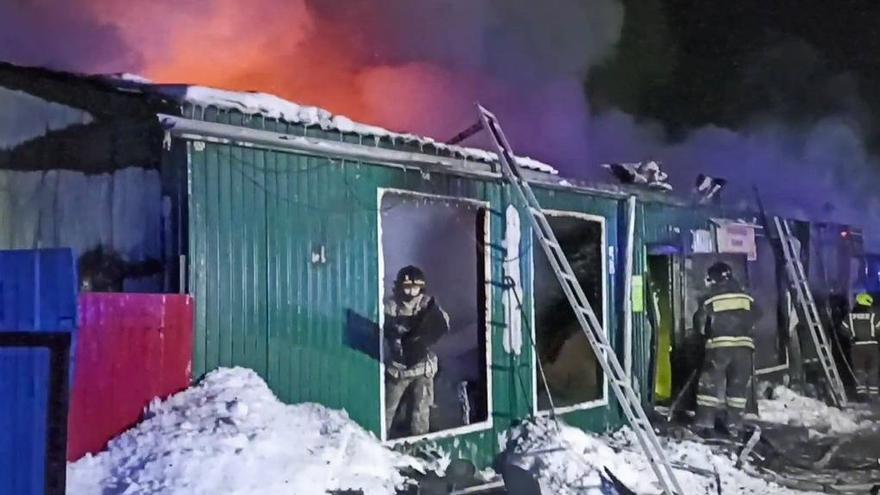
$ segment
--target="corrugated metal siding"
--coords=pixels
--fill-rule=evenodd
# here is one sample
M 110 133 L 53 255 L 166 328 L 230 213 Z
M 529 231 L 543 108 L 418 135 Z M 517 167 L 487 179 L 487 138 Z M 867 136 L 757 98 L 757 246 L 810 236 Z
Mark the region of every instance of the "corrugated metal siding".
M 77 360 L 69 418 L 68 460 L 75 461 L 87 453 L 96 453 L 104 449 L 108 441 L 136 424 L 141 418 L 145 407 L 156 397 L 164 398 L 189 386 L 192 361 L 192 299 L 183 295 L 130 294 L 105 294 L 93 293 L 80 296 L 81 329 L 77 341 Z
M 0 476 L 0 493 L 30 495 L 43 494 L 45 489 L 46 442 L 48 415 L 50 355 L 49 349 L 33 347 L 29 348 L 0 348 L 0 430 L 0 463 L 3 467 Z
M 434 174 L 427 180 L 420 172 L 286 153 L 208 143 L 187 143 L 190 159 L 190 226 L 191 290 L 197 301 L 195 360 L 196 377 L 219 366 L 240 365 L 257 369 L 283 401 L 293 402 L 312 401 L 347 410 L 351 417 L 374 432 L 379 432 L 379 363 L 366 352 L 351 345 L 351 334 L 379 320 L 379 298 L 377 189 L 381 187 L 480 200 L 490 202 L 492 256 L 503 260 L 504 210 L 503 189 L 498 183 Z M 501 301 L 502 263 L 492 263 L 492 331 L 494 428 L 439 442 L 459 454 L 486 466 L 497 451 L 497 434 L 528 414 L 531 398 L 528 352 L 518 358 L 504 353 L 502 343 L 504 317 Z M 517 370 L 526 386 L 513 380 Z
M 711 215 L 708 210 L 697 208 L 687 208 L 656 203 L 648 203 L 643 206 L 644 210 L 644 221 L 645 225 L 643 242 L 647 244 L 658 243 L 681 245 L 686 238 L 682 236 L 690 230 L 709 228 Z
M 196 377 L 216 367 L 238 365 L 260 370 L 266 369 L 267 358 L 266 313 L 266 202 L 264 165 L 253 160 L 244 161 L 243 155 L 254 151 L 228 146 L 211 144 L 202 151 L 190 150 L 190 223 L 191 290 L 198 300 L 211 303 L 196 305 L 196 330 L 194 371 Z
M 196 299 L 195 377 L 219 366 L 242 365 L 258 370 L 281 399 L 289 402 L 312 401 L 347 410 L 351 417 L 372 431 L 380 432 L 379 367 L 371 352 L 352 345 L 352 333 L 374 330 L 379 317 L 378 224 L 377 189 L 390 188 L 490 202 L 492 292 L 491 296 L 493 428 L 436 442 L 456 455 L 473 460 L 480 466 L 488 466 L 498 451 L 498 435 L 515 422 L 530 415 L 532 404 L 532 353 L 529 335 L 523 335 L 524 348 L 520 356 L 504 353 L 503 274 L 505 213 L 510 192 L 499 182 L 250 148 L 238 148 L 214 143 L 188 142 L 189 171 L 190 289 Z M 618 259 L 618 201 L 568 192 L 538 191 L 544 207 L 602 215 L 607 221 L 607 240 Z M 195 118 L 358 143 L 359 137 L 294 126 L 290 124 L 213 110 L 186 109 Z M 621 424 L 617 408 L 612 406 L 567 414 L 568 421 L 588 429 L 601 430 Z M 531 323 L 532 252 L 527 248 L 519 261 L 523 279 L 525 316 Z M 520 212 L 524 247 L 532 244 L 527 214 Z M 610 328 L 617 328 L 617 299 L 608 304 Z M 608 296 L 612 297 L 619 288 L 614 276 L 609 273 Z M 375 145 L 402 148 L 401 144 L 381 142 Z M 619 346 L 622 340 L 612 331 L 612 342 Z
M 63 494 L 65 477 L 64 460 L 67 435 L 66 423 L 68 396 L 70 343 L 78 322 L 76 300 L 76 274 L 72 250 L 67 249 L 0 251 L 0 432 L 0 493 L 28 495 Z

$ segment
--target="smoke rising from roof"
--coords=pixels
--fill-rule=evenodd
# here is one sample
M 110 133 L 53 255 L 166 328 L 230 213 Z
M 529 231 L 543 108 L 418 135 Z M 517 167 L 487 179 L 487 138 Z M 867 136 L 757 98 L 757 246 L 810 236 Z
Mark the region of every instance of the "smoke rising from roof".
M 784 37 L 757 50 L 741 72 L 743 104 L 749 115 L 736 130 L 708 125 L 674 141 L 662 125 L 616 110 L 591 111 L 583 85 L 592 67 L 614 57 L 624 24 L 624 9 L 620 0 L 489 0 L 464 2 L 451 0 L 355 0 L 344 2 L 317 0 L 250 0 L 244 9 L 236 0 L 165 0 L 122 2 L 111 0 L 19 0 L 0 4 L 0 60 L 88 72 L 139 72 L 156 81 L 194 83 L 239 90 L 259 90 L 393 129 L 447 138 L 474 122 L 473 102 L 480 101 L 497 113 L 518 152 L 552 163 L 569 175 L 591 179 L 607 179 L 600 162 L 660 159 L 679 193 L 689 191 L 699 172 L 729 179 L 725 197 L 751 202 L 751 185 L 756 182 L 771 207 L 797 209 L 811 218 L 880 225 L 880 206 L 876 197 L 878 163 L 865 147 L 863 133 L 867 120 L 853 79 L 836 72 L 806 42 Z

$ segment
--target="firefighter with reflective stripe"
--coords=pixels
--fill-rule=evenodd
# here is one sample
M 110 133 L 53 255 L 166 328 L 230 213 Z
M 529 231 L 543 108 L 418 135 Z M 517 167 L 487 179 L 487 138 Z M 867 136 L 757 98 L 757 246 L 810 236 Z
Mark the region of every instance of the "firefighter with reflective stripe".
M 843 319 L 843 331 L 851 342 L 851 349 L 850 354 L 856 381 L 857 392 L 861 398 L 869 398 L 876 399 L 878 395 L 880 382 L 880 348 L 878 348 L 878 335 L 880 335 L 880 316 L 873 308 L 873 297 L 866 293 L 859 293 L 856 298 L 856 302 L 850 314 Z
M 424 273 L 418 267 L 408 266 L 400 270 L 396 278 L 392 297 L 384 302 L 384 335 L 386 342 L 385 410 L 386 430 L 390 436 L 395 417 L 404 404 L 404 396 L 410 391 L 410 411 L 408 431 L 400 432 L 400 436 L 419 435 L 430 432 L 430 410 L 434 402 L 434 377 L 438 370 L 438 356 L 430 349 L 449 329 L 449 318 L 434 298 L 425 292 L 426 283 Z
M 746 407 L 753 377 L 752 363 L 754 348 L 752 336 L 754 325 L 758 317 L 758 310 L 753 299 L 734 278 L 729 264 L 718 262 L 708 269 L 706 281 L 709 291 L 701 300 L 694 316 L 695 329 L 705 336 L 705 352 L 703 368 L 698 384 L 696 428 L 699 432 L 707 434 L 714 429 L 716 417 L 726 411 L 726 426 L 731 435 L 738 436 L 743 414 Z

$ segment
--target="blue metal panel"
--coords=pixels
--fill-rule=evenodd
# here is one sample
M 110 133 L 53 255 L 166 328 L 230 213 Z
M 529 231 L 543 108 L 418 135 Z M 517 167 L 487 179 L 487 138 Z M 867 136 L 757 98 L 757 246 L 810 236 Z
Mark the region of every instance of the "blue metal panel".
M 78 325 L 76 273 L 73 254 L 69 248 L 52 250 L 0 251 L 0 467 L 0 494 L 33 495 L 62 495 L 64 491 L 70 341 Z
M 73 254 L 70 249 L 49 249 L 45 250 L 28 250 L 0 251 L 0 331 L 22 331 L 69 332 L 77 327 L 77 278 Z
M 0 348 L 0 432 L 0 465 L 4 466 L 0 472 L 0 493 L 28 495 L 45 493 L 45 481 L 48 411 L 49 399 L 48 395 L 50 363 L 50 352 L 48 348 L 18 347 L 14 348 Z

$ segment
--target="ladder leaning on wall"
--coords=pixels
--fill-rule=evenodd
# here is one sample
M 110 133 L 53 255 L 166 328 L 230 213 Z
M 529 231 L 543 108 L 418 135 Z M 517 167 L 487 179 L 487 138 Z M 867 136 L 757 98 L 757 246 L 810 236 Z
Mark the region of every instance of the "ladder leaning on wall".
M 808 328 L 827 381 L 830 395 L 835 405 L 842 407 L 846 406 L 847 402 L 846 392 L 835 362 L 829 340 L 823 326 L 809 283 L 804 267 L 801 262 L 795 237 L 792 231 L 789 221 L 778 217 L 773 217 L 774 225 L 779 236 L 786 271 L 793 295 L 804 317 L 804 322 Z
M 531 225 L 572 308 L 579 323 L 614 391 L 621 408 L 666 495 L 684 495 L 682 490 L 641 403 L 591 307 L 539 203 L 516 161 L 515 156 L 495 116 L 482 106 L 477 105 L 480 121 L 454 139 L 460 141 L 480 130 L 488 130 L 497 151 L 499 163 L 504 176 L 523 205 L 527 208 Z

